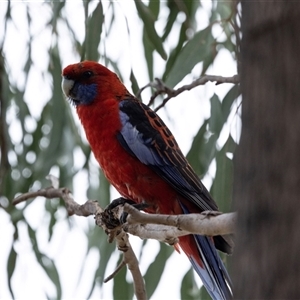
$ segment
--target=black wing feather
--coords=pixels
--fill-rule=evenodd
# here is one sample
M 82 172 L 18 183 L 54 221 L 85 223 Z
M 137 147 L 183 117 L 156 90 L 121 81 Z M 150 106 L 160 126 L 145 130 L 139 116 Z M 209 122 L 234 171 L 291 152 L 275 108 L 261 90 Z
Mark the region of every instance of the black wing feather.
M 122 128 L 117 137 L 122 146 L 132 155 L 136 157 L 143 163 L 147 165 L 165 180 L 179 193 L 185 198 L 191 201 L 202 210 L 218 210 L 217 206 L 207 190 L 204 186 L 187 161 L 180 149 L 172 134 L 158 115 L 147 106 L 133 98 L 131 99 L 120 101 L 120 117 L 122 124 Z

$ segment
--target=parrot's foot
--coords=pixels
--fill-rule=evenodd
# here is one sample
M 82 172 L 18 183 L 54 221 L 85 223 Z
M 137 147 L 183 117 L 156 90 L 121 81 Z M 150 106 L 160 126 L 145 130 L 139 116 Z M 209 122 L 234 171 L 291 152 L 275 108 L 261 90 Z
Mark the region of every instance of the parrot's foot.
M 145 203 L 137 203 L 130 199 L 125 199 L 127 198 L 119 197 L 121 198 L 114 199 L 105 209 L 105 211 L 110 211 L 117 207 L 117 206 L 122 205 L 122 206 L 126 203 L 133 206 L 135 208 L 139 210 L 143 210 L 148 207 L 149 207 L 149 205 Z M 123 212 L 119 220 L 121 224 L 122 224 L 126 223 L 128 214 L 129 213 Z
M 202 212 L 201 211 L 201 215 L 202 215 L 208 218 L 213 216 L 217 216 L 223 213 L 219 211 L 213 211 L 207 210 Z
M 110 204 L 109 203 L 105 209 L 106 210 L 111 210 L 115 208 L 120 205 L 125 205 L 123 204 L 127 203 L 131 205 L 133 205 L 137 203 L 132 200 L 128 199 L 127 199 L 123 197 L 119 197 L 121 198 L 114 199 Z

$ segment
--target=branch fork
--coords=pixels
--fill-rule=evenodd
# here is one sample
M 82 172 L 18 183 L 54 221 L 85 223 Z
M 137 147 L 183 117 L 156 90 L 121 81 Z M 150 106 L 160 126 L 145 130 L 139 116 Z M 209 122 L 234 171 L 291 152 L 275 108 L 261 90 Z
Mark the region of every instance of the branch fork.
M 239 84 L 240 80 L 239 75 L 235 75 L 230 77 L 217 76 L 213 75 L 204 75 L 194 80 L 191 84 L 184 85 L 177 89 L 173 89 L 167 86 L 161 79 L 157 78 L 152 82 L 149 83 L 143 87 L 138 91 L 136 96 L 140 99 L 141 94 L 146 88 L 151 87 L 156 90 L 151 97 L 148 106 L 152 105 L 154 102 L 156 97 L 163 94 L 168 95 L 163 99 L 162 103 L 155 108 L 155 111 L 157 111 L 165 105 L 170 99 L 175 97 L 185 91 L 188 91 L 200 85 L 204 85 L 208 82 L 213 82 L 217 85 L 224 83 Z

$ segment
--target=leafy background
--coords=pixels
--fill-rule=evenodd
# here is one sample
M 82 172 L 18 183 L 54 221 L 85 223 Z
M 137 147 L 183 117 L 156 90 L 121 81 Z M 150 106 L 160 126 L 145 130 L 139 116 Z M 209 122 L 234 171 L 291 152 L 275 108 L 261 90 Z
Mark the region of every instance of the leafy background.
M 96 60 L 118 73 L 125 84 L 134 93 L 156 77 L 160 78 L 171 88 L 188 83 L 204 74 L 231 76 L 235 74 L 238 68 L 240 7 L 236 2 L 211 1 L 125 1 L 43 1 L 29 2 L 9 1 L 0 3 L 0 76 L 0 144 L 1 155 L 0 172 L 0 223 L 1 248 L 0 269 L 0 299 L 34 297 L 47 298 L 102 298 L 133 299 L 133 289 L 130 277 L 125 269 L 110 283 L 103 285 L 103 278 L 114 270 L 120 257 L 114 246 L 107 243 L 105 234 L 95 226 L 92 218 L 67 217 L 63 203 L 59 199 L 47 200 L 38 198 L 15 207 L 10 202 L 17 194 L 50 185 L 45 178 L 50 173 L 60 177 L 60 185 L 71 189 L 80 204 L 89 199 L 99 199 L 103 207 L 117 194 L 105 179 L 92 155 L 74 112 L 62 95 L 61 88 L 61 69 L 67 65 L 85 59 Z M 230 84 L 215 85 L 210 83 L 172 99 L 159 113 L 172 130 L 188 159 L 216 200 L 221 211 L 230 211 L 232 192 L 232 161 L 240 133 L 240 87 Z M 140 259 L 149 298 L 154 294 L 161 282 L 170 285 L 169 289 L 179 293 L 176 298 L 189 299 L 208 298 L 204 290 L 199 288 L 200 282 L 185 262 L 181 265 L 183 255 L 173 254 L 173 248 L 154 241 L 141 241 L 133 238 L 136 253 Z M 180 283 L 176 291 L 171 273 L 164 272 L 170 261 L 180 267 L 178 271 Z M 148 104 L 153 89 L 146 89 L 142 94 L 142 100 Z M 157 107 L 163 99 L 159 96 L 152 106 Z

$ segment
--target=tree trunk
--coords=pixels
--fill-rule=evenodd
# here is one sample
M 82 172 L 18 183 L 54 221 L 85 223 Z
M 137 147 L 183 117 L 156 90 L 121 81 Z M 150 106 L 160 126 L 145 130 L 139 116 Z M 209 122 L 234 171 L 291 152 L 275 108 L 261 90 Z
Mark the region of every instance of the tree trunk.
M 241 53 L 241 83 L 243 99 L 242 116 L 243 127 L 240 145 L 237 150 L 235 165 L 235 185 L 234 198 L 235 208 L 238 212 L 236 247 L 233 259 L 233 279 L 235 298 L 240 299 L 300 299 L 300 107 L 300 3 L 289 1 L 270 1 L 254 2 L 244 0 L 242 4 L 242 31 L 243 37 Z

